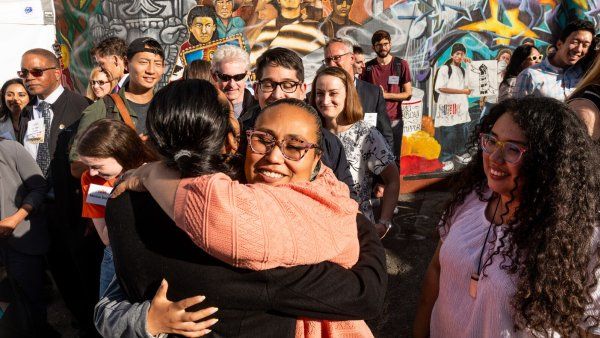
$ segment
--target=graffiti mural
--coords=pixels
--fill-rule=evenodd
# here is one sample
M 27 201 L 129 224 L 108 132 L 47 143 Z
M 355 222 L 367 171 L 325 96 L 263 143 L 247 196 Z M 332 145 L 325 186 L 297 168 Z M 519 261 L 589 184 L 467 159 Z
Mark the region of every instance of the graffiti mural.
M 59 9 L 57 39 L 64 48 L 75 85 L 80 91 L 92 66 L 89 51 L 93 44 L 109 36 L 117 36 L 129 41 L 141 36 L 152 36 L 163 44 L 166 54 L 167 72 L 161 84 L 165 84 L 178 65 L 183 66 L 196 59 L 209 60 L 219 44 L 235 44 L 247 50 L 253 63 L 267 49 L 280 46 L 294 50 L 304 59 L 307 82 L 322 64 L 324 45 L 329 38 L 339 37 L 348 39 L 368 52 L 367 59 L 375 57 L 371 47 L 371 34 L 380 28 L 389 31 L 392 37 L 392 53 L 406 60 L 410 65 L 414 91 L 413 99 L 406 103 L 405 115 L 410 128 L 405 131 L 402 153 L 402 175 L 418 175 L 432 171 L 439 172 L 444 169 L 440 158 L 445 140 L 437 132 L 436 115 L 458 113 L 458 106 L 445 106 L 439 114 L 433 93 L 435 72 L 449 59 L 452 46 L 457 43 L 464 45 L 467 57 L 474 61 L 494 60 L 501 49 L 513 49 L 526 41 L 533 43 L 543 52 L 554 42 L 554 37 L 568 21 L 574 18 L 588 18 L 598 26 L 600 22 L 600 2 L 592 0 L 416 0 L 403 1 L 383 0 L 202 0 L 196 1 L 174 0 L 64 0 L 56 2 Z M 461 111 L 466 112 L 461 121 L 467 129 L 479 120 L 483 100 L 472 95 L 465 99 Z M 481 80 L 478 89 L 484 93 L 496 91 L 483 86 L 483 82 L 495 83 L 489 72 L 496 68 L 489 63 L 479 69 Z

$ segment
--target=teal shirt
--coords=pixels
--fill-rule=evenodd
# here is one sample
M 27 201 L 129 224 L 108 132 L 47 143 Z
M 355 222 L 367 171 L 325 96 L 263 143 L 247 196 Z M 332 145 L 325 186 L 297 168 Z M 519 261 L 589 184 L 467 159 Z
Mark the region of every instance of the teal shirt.
M 222 18 L 217 17 L 217 34 L 219 39 L 225 38 L 237 34 L 242 34 L 245 46 L 245 50 L 249 53 L 249 45 L 245 35 L 244 36 L 245 22 L 242 18 L 238 17 L 231 17 L 228 21 L 228 23 L 226 26 L 221 19 Z

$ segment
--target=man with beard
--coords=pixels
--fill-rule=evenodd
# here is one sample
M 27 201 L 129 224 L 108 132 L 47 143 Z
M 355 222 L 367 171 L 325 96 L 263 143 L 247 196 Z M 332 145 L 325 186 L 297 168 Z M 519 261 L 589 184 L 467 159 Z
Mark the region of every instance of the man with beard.
M 561 33 L 556 44 L 556 52 L 550 55 L 539 64 L 529 67 L 518 75 L 514 91 L 514 96 L 518 98 L 530 95 L 538 97 L 551 97 L 563 102 L 574 90 L 582 77 L 584 73 L 584 69 L 580 66 L 579 61 L 584 59 L 592 44 L 595 32 L 593 23 L 586 20 L 576 20 L 569 23 Z
M 320 28 L 324 35 L 330 39 L 335 38 L 337 33 L 342 27 L 347 26 L 359 26 L 359 24 L 349 19 L 349 14 L 354 0 L 333 0 L 332 3 L 332 11 L 330 15 L 323 19 Z
M 404 60 L 390 54 L 391 46 L 391 36 L 387 31 L 381 30 L 377 30 L 373 35 L 371 40 L 373 49 L 378 56 L 366 63 L 366 67 L 362 79 L 373 84 L 377 85 L 382 89 L 386 104 L 387 113 L 391 121 L 394 135 L 394 146 L 393 153 L 399 156 L 401 147 L 403 126 L 401 106 L 402 101 L 410 99 L 412 92 L 411 77 L 408 63 Z

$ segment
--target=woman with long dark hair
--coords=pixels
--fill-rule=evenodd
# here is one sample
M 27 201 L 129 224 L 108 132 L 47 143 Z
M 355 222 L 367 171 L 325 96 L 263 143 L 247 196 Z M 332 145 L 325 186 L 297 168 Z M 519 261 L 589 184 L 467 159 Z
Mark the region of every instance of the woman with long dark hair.
M 453 196 L 442 217 L 440 231 L 441 240 L 426 273 L 414 330 L 415 337 L 448 337 L 460 332 L 462 336 L 474 337 L 525 336 L 554 336 L 558 334 L 568 337 L 597 333 L 598 317 L 600 310 L 597 272 L 599 260 L 598 222 L 600 177 L 598 155 L 576 116 L 566 105 L 550 98 L 507 99 L 496 105 L 477 127 L 469 144 L 475 159 L 458 174 L 453 185 Z
M 514 51 L 506 69 L 503 80 L 500 84 L 498 102 L 502 101 L 513 96 L 513 89 L 516 83 L 517 76 L 525 69 L 542 61 L 543 56 L 535 46 L 527 44 L 525 45 L 518 46 Z
M 15 135 L 18 135 L 20 117 L 22 110 L 32 101 L 32 96 L 27 91 L 24 85 L 23 80 L 16 78 L 8 80 L 4 83 L 0 90 L 0 96 L 1 100 L 0 109 L 0 137 L 16 140 Z

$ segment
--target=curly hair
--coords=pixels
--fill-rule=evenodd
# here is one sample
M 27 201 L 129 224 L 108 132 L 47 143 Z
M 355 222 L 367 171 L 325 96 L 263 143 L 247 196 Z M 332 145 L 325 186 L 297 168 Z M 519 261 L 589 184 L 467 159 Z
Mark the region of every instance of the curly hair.
M 503 219 L 503 225 L 494 225 L 495 232 L 500 234 L 499 244 L 494 248 L 496 238 L 490 239 L 490 254 L 484 268 L 490 265 L 494 256 L 501 256 L 500 268 L 517 277 L 516 291 L 511 302 L 516 330 L 530 330 L 549 336 L 553 331 L 565 336 L 577 335 L 578 328 L 583 318 L 591 325 L 598 326 L 599 321 L 596 316 L 585 317 L 585 308 L 592 302 L 591 293 L 596 285 L 595 273 L 598 269 L 600 252 L 598 243 L 590 241 L 594 236 L 598 223 L 600 176 L 597 170 L 599 163 L 598 155 L 581 122 L 567 106 L 554 99 L 529 97 L 522 99 L 510 99 L 497 104 L 475 129 L 467 145 L 468 149 L 475 154 L 472 161 L 453 178 L 454 196 L 446 208 L 441 224 L 447 230 L 450 225 L 450 220 L 467 195 L 474 191 L 482 202 L 487 200 L 484 195 L 487 188 L 487 181 L 483 167 L 483 157 L 477 141 L 480 133 L 489 133 L 497 120 L 504 114 L 510 114 L 515 123 L 520 127 L 528 139 L 519 174 L 520 187 L 512 189 L 509 205 L 517 205 L 511 220 Z

